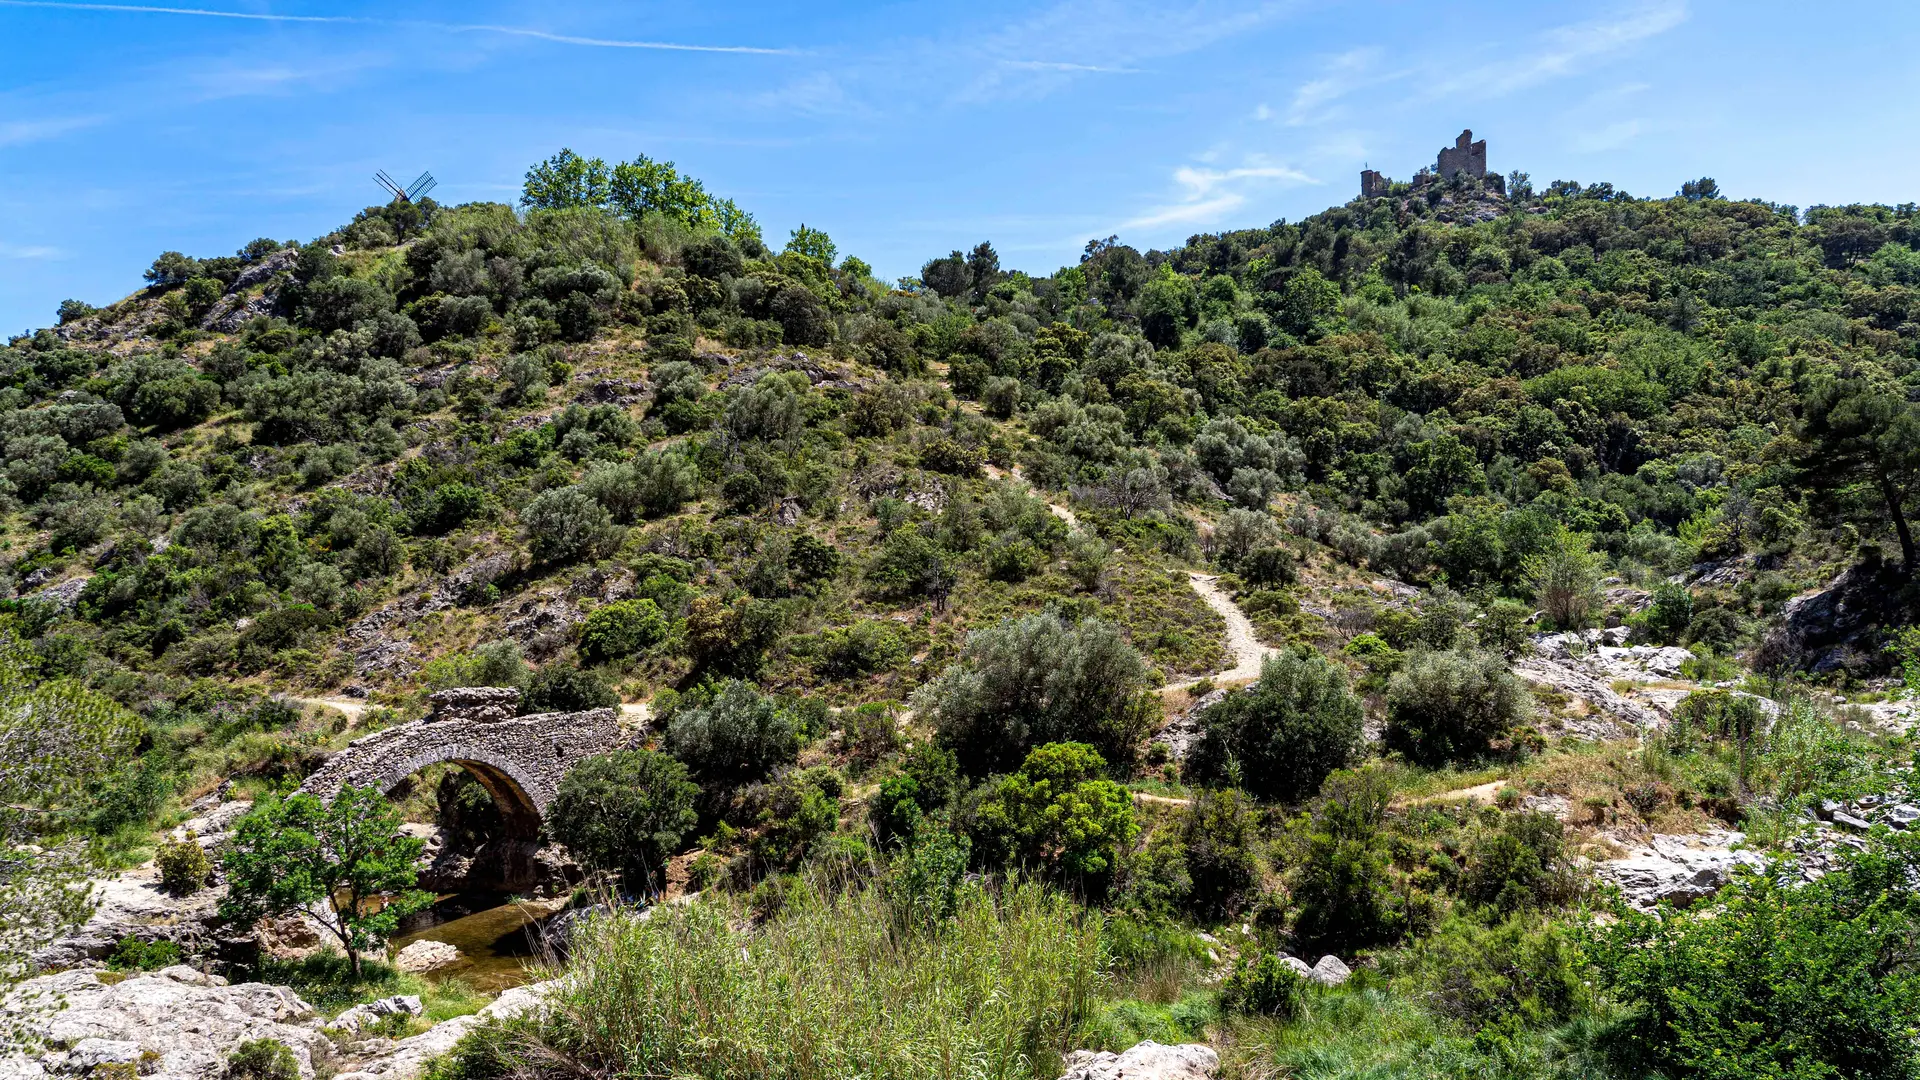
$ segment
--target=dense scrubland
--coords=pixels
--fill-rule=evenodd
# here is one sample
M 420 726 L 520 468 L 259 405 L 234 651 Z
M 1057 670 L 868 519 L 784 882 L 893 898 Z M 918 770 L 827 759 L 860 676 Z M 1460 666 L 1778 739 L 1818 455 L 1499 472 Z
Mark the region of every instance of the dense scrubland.
M 1911 517 L 1920 501 L 1920 223 L 1914 205 L 1799 208 L 1721 198 L 1707 179 L 1668 199 L 1513 174 L 1503 196 L 1466 177 L 1144 253 L 1109 236 L 1048 277 L 1006 270 L 986 242 L 890 283 L 806 225 L 775 252 L 749 214 L 659 161 L 607 165 L 564 152 L 530 170 L 520 206 L 395 201 L 307 244 L 257 240 L 232 257 L 159 256 L 141 292 L 105 307 L 64 303 L 58 324 L 0 349 L 0 824 L 0 948 L 14 968 L 85 914 L 85 881 L 154 858 L 181 892 L 218 884 L 231 928 L 330 897 L 351 962 L 251 969 L 343 1004 L 403 985 L 375 956 L 414 896 L 409 818 L 470 846 L 499 836 L 501 815 L 468 774 L 447 767 L 328 806 L 287 791 L 353 737 L 426 715 L 426 694 L 468 684 L 519 688 L 524 714 L 629 705 L 633 739 L 570 773 L 544 829 L 579 865 L 578 919 L 545 1010 L 484 1026 L 433 1067 L 444 1080 L 523 1076 L 1057 1076 L 1062 1051 L 1203 1040 L 1240 1076 L 1912 1076 L 1915 904 L 1907 697 L 1920 687 Z M 1699 894 L 1639 896 L 1604 868 L 1654 838 L 1688 835 L 1754 854 Z M 1242 659 L 1191 573 L 1214 575 L 1265 651 L 1256 680 L 1212 680 Z M 255 807 L 212 853 L 166 836 L 213 797 Z M 1346 981 L 1304 977 L 1287 956 L 1342 958 Z M 448 989 L 439 1016 L 479 1007 Z

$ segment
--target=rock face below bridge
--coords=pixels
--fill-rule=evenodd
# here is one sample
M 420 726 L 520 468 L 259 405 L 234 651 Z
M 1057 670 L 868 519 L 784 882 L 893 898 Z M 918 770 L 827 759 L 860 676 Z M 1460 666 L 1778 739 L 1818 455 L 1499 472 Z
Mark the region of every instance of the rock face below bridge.
M 387 792 L 417 770 L 442 762 L 453 762 L 467 769 L 485 786 L 516 836 L 532 837 L 555 796 L 562 777 L 584 759 L 624 747 L 629 742 L 616 709 L 514 716 L 518 690 L 470 686 L 433 694 L 434 712 L 428 719 L 377 732 L 349 744 L 308 779 L 301 789 L 328 799 L 344 786 L 374 787 Z

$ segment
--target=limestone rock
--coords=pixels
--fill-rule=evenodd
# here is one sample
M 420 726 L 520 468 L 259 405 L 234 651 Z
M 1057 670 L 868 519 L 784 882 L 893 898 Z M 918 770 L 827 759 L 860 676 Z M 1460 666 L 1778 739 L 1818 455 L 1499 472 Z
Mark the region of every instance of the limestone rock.
M 212 847 L 225 837 L 237 820 L 252 809 L 251 799 L 220 802 L 174 829 L 170 835 L 176 840 L 184 840 L 189 833 L 193 834 L 202 847 Z
M 0 1076 L 38 1076 L 50 1069 L 78 1070 L 113 1061 L 141 1061 L 143 1074 L 163 1080 L 216 1080 L 224 1074 L 226 1055 L 242 1041 L 274 1037 L 290 1047 L 303 1078 L 313 1077 L 314 1056 L 330 1054 L 331 1044 L 318 1030 L 311 1007 L 287 988 L 251 983 L 236 985 L 182 966 L 150 974 L 138 974 L 110 986 L 91 971 L 69 971 L 22 981 L 0 999 L 0 1025 L 8 1030 L 13 1053 L 0 1059 Z
M 1621 859 L 1598 863 L 1595 873 L 1618 886 L 1625 900 L 1636 909 L 1650 910 L 1663 900 L 1681 908 L 1712 894 L 1728 881 L 1736 867 L 1743 865 L 1760 868 L 1764 861 L 1752 852 L 1730 850 L 1745 837 L 1739 832 L 1718 831 L 1702 836 L 1653 835 L 1650 845 Z
M 372 1056 L 353 1063 L 348 1071 L 338 1072 L 332 1080 L 411 1080 L 421 1074 L 430 1060 L 448 1051 L 471 1030 L 492 1019 L 509 1019 L 533 1011 L 559 984 L 556 980 L 509 989 L 477 1013 L 444 1021 L 428 1031 L 396 1042 Z
M 118 1040 L 98 1038 L 86 1038 L 75 1044 L 67 1054 L 65 1065 L 68 1070 L 85 1073 L 104 1064 L 138 1064 L 142 1049 L 139 1043 L 129 1040 Z
M 1336 956 L 1330 954 L 1322 957 L 1309 973 L 1308 978 L 1321 985 L 1331 987 L 1341 985 L 1353 975 L 1351 969 Z
M 350 1034 L 359 1034 L 375 1024 L 394 1016 L 419 1016 L 425 1014 L 423 1005 L 418 995 L 396 995 L 352 1007 L 344 1011 L 326 1026 L 330 1029 Z
M 36 594 L 36 599 L 49 604 L 62 612 L 71 611 L 91 579 L 91 576 L 77 576 L 47 587 Z
M 45 969 L 74 966 L 108 958 L 122 938 L 133 937 L 145 941 L 168 940 L 177 943 L 188 956 L 208 950 L 214 942 L 213 924 L 225 886 L 202 889 L 185 896 L 175 896 L 161 887 L 157 869 L 150 864 L 94 883 L 95 910 L 79 928 L 32 957 L 35 968 Z
M 1788 600 L 1783 608 L 1781 621 L 1768 635 L 1753 657 L 1755 670 L 1783 663 L 1823 673 L 1843 668 L 1870 669 L 1885 657 L 1873 638 L 1881 626 L 1905 621 L 1896 600 L 1901 594 L 1898 566 L 1880 560 L 1858 563 L 1836 577 L 1822 590 Z
M 1201 735 L 1199 717 L 1201 713 L 1227 696 L 1228 690 L 1224 688 L 1215 688 L 1195 701 L 1180 715 L 1170 721 L 1150 739 L 1152 743 L 1166 746 L 1169 759 L 1177 762 L 1184 760 Z
M 1146 1040 L 1117 1055 L 1109 1051 L 1074 1051 L 1064 1057 L 1065 1070 L 1060 1080 L 1209 1080 L 1219 1067 L 1219 1056 L 1211 1047 L 1200 1044 L 1165 1045 Z
M 401 972 L 422 973 L 439 970 L 459 963 L 462 957 L 458 948 L 450 943 L 422 939 L 409 944 L 397 953 L 394 960 L 395 965 Z

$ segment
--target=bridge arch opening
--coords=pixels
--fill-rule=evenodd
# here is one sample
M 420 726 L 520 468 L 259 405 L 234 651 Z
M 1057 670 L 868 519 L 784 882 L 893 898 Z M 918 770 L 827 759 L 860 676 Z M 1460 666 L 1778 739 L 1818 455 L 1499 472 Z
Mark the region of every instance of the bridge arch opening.
M 453 766 L 471 778 L 484 792 L 498 818 L 497 837 L 502 840 L 531 841 L 538 838 L 542 827 L 541 809 L 512 764 L 456 752 L 422 755 L 398 764 L 378 785 L 390 797 L 411 784 L 422 782 L 423 773 L 445 775 L 445 771 L 434 766 Z M 436 802 L 445 798 L 453 791 L 444 784 L 429 780 Z M 447 807 L 442 804 L 443 826 Z

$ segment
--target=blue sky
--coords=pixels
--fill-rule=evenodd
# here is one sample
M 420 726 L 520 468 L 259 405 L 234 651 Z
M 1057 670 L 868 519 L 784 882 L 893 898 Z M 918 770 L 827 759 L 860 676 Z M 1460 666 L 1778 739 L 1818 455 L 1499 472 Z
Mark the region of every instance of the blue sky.
M 1668 195 L 1685 179 L 1713 174 L 1729 194 L 1800 204 L 1920 199 L 1918 4 L 1680 0 L 1586 4 L 1405 2 L 1131 3 L 1122 0 L 949 4 L 337 4 L 159 0 L 151 5 L 0 3 L 0 332 L 47 325 L 62 298 L 108 303 L 132 290 L 156 253 L 226 254 L 256 236 L 309 239 L 340 225 L 379 195 L 368 176 L 381 167 L 404 179 L 431 168 L 442 201 L 513 200 L 526 166 L 563 146 L 616 161 L 640 153 L 668 159 L 757 214 L 776 247 L 803 220 L 893 278 L 950 249 L 992 239 L 1005 265 L 1043 273 L 1074 260 L 1087 239 L 1115 233 L 1139 247 L 1174 245 L 1192 233 L 1296 219 L 1352 197 L 1363 162 L 1404 179 L 1466 126 L 1489 140 L 1492 167 Z

